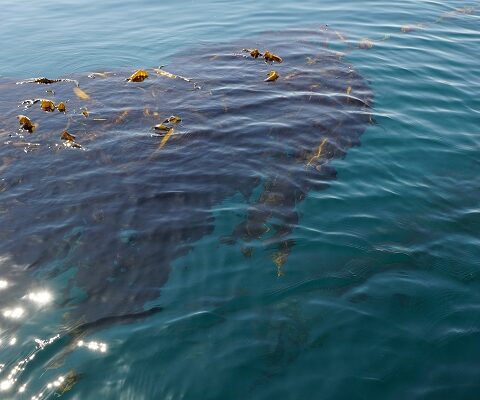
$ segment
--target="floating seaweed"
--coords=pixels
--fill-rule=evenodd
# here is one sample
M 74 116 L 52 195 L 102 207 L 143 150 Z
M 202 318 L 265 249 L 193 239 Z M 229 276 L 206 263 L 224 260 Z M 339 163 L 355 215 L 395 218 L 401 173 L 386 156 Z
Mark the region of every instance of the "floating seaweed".
M 163 124 L 158 124 L 154 126 L 155 131 L 156 130 L 163 131 L 168 131 L 172 128 L 168 126 L 162 123 Z
M 173 115 L 164 120 L 164 123 L 168 123 L 166 122 L 177 124 L 181 122 L 182 121 L 181 117 L 174 115 Z
M 267 62 L 273 62 L 282 63 L 283 59 L 277 55 L 272 53 L 269 51 L 265 51 L 265 52 L 263 55 L 264 60 Z
M 279 77 L 279 75 L 277 71 L 273 70 L 269 72 L 267 78 L 263 81 L 267 82 L 271 82 L 276 81 Z
M 175 74 L 168 72 L 163 69 L 163 66 L 158 67 L 160 68 L 154 68 L 154 71 L 157 75 L 165 77 L 172 79 L 180 79 L 187 82 L 192 82 L 192 80 L 183 76 Z
M 162 131 L 167 132 L 171 130 L 172 128 L 173 127 L 165 124 L 174 124 L 174 125 L 179 123 L 182 121 L 181 117 L 173 115 L 164 120 L 163 123 L 158 124 L 154 126 L 154 129 L 158 131 Z
M 36 129 L 37 125 L 33 123 L 32 122 L 27 116 L 23 115 L 18 115 L 17 118 L 21 128 L 31 133 Z
M 56 107 L 59 112 L 64 112 L 65 114 L 66 110 L 66 106 L 65 103 L 61 102 L 57 104 Z
M 61 138 L 64 142 L 64 145 L 67 147 L 81 148 L 83 147 L 74 140 L 77 138 L 66 131 L 64 131 L 61 136 Z
M 105 78 L 109 76 L 110 75 L 106 72 L 93 72 L 88 75 L 89 78 L 94 79 L 99 77 L 100 78 Z
M 19 191 L 16 201 L 5 205 L 0 217 L 0 225 L 13 227 L 21 241 L 7 241 L 9 230 L 0 231 L 0 253 L 10 253 L 17 265 L 34 265 L 38 274 L 51 274 L 50 260 L 63 260 L 56 273 L 75 263 L 75 275 L 63 294 L 68 299 L 76 296 L 72 291 L 80 289 L 86 295 L 74 305 L 68 320 L 91 322 L 143 312 L 146 304 L 155 300 L 169 276 L 170 266 L 204 236 L 214 231 L 213 209 L 226 199 L 240 193 L 247 203 L 245 215 L 231 233 L 229 243 L 239 243 L 239 248 L 258 248 L 268 252 L 273 262 L 272 273 L 287 273 L 287 261 L 294 245 L 284 245 L 300 219 L 297 207 L 310 191 L 323 189 L 335 175 L 330 160 L 343 157 L 352 146 L 358 146 L 361 134 L 370 123 L 372 94 L 365 80 L 333 51 L 323 48 L 324 31 L 314 30 L 271 35 L 259 41 L 262 49 L 279 49 L 286 58 L 277 70 L 283 77 L 259 90 L 258 83 L 265 75 L 265 63 L 234 55 L 239 44 L 217 46 L 219 57 L 212 59 L 211 51 L 192 51 L 173 60 L 168 71 L 158 68 L 149 76 L 148 89 L 135 84 L 124 84 L 125 70 L 95 80 L 81 74 L 72 77 L 82 86 L 74 90 L 68 85 L 56 84 L 55 91 L 72 112 L 65 118 L 52 118 L 48 112 L 34 116 L 46 132 L 37 138 L 43 146 L 26 160 L 22 147 L 0 146 L 0 158 L 10 156 L 20 163 L 32 189 L 42 190 L 41 201 Z M 42 99 L 44 88 L 1 82 L 0 113 L 7 132 L 15 129 L 16 101 L 23 98 Z M 59 182 L 69 181 L 69 197 L 83 199 L 94 183 L 97 188 L 90 200 L 70 204 L 58 201 Z M 46 249 L 42 241 L 29 241 L 28 250 L 23 244 L 33 230 L 52 244 Z M 57 151 L 60 133 L 67 132 L 61 141 L 65 147 L 78 147 L 80 138 L 83 152 Z M 83 118 L 87 99 L 95 106 L 95 118 Z M 272 101 L 268 95 L 269 89 L 290 94 Z M 165 128 L 152 130 L 153 109 L 159 121 Z M 124 230 L 135 233 L 133 242 L 121 240 Z M 192 76 L 202 89 L 193 91 L 186 76 Z M 17 178 L 6 174 L 4 184 L 7 188 Z M 11 138 L 12 143 L 25 141 L 20 136 Z M 18 205 L 28 203 L 28 211 Z M 307 56 L 316 62 L 307 64 Z M 111 197 L 112 192 L 126 194 Z M 52 205 L 45 211 L 45 201 Z M 127 222 L 118 215 L 128 215 Z M 66 214 L 71 216 L 65 225 Z
M 55 105 L 53 101 L 44 99 L 45 100 L 41 100 L 41 106 L 42 110 L 47 112 L 51 112 L 55 111 Z
M 258 49 L 252 49 L 254 50 L 250 51 L 250 55 L 254 58 L 258 58 L 259 56 L 263 56 L 262 55 L 259 51 Z
M 78 87 L 74 87 L 73 90 L 75 94 L 79 99 L 84 100 L 89 100 L 90 98 L 90 96 L 83 90 Z
M 48 112 L 52 112 L 56 109 L 61 112 L 66 112 L 66 106 L 64 102 L 61 102 L 56 105 L 53 101 L 47 99 L 37 98 L 35 99 L 27 99 L 22 101 L 21 104 L 27 108 L 31 107 L 31 106 L 40 102 L 41 109 L 44 111 Z
M 66 131 L 64 131 L 61 136 L 62 141 L 63 140 L 70 141 L 74 142 L 75 140 L 75 136 L 74 136 L 70 134 Z
M 170 138 L 174 131 L 174 128 L 170 128 L 166 134 L 163 138 L 158 148 L 158 150 L 162 149 L 166 144 Z
M 243 49 L 243 51 L 249 53 L 251 57 L 256 58 L 261 57 L 264 55 L 256 48 L 252 49 Z
M 127 77 L 127 81 L 134 82 L 142 82 L 146 79 L 147 79 L 149 75 L 148 72 L 142 69 L 135 71 L 128 79 Z

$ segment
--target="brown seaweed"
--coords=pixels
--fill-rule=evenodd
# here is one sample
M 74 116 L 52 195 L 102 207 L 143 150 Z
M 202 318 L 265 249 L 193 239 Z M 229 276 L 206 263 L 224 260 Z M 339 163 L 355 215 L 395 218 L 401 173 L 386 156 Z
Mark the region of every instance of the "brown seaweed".
M 64 131 L 61 136 L 61 138 L 64 142 L 65 147 L 82 148 L 82 146 L 75 141 L 76 137 L 70 134 L 66 131 Z
M 181 117 L 176 115 L 173 115 L 164 120 L 164 123 L 172 123 L 177 124 L 181 122 L 182 121 Z
M 165 132 L 170 130 L 172 128 L 168 126 L 162 123 L 163 124 L 158 124 L 154 126 L 154 129 L 157 130 L 161 131 L 165 131 Z
M 250 55 L 254 58 L 258 58 L 259 56 L 263 56 L 262 55 L 259 51 L 258 49 L 254 49 L 250 51 Z
M 263 55 L 265 61 L 268 62 L 273 62 L 282 63 L 283 59 L 277 55 L 272 53 L 269 51 L 265 51 L 265 52 Z
M 261 57 L 264 55 L 256 48 L 252 49 L 243 49 L 243 51 L 249 53 L 251 57 L 256 58 Z
M 238 250 L 253 258 L 250 248 L 268 252 L 272 262 L 272 275 L 289 274 L 288 260 L 295 244 L 289 241 L 300 217 L 297 208 L 311 191 L 324 189 L 336 175 L 330 161 L 344 157 L 350 148 L 359 145 L 361 135 L 370 123 L 372 94 L 365 80 L 352 66 L 321 45 L 325 39 L 323 31 L 313 30 L 270 35 L 258 42 L 262 49 L 278 49 L 285 58 L 276 68 L 282 78 L 258 88 L 266 73 L 265 64 L 235 54 L 242 44 L 223 44 L 216 47 L 219 57 L 212 58 L 211 50 L 202 49 L 179 56 L 170 63 L 169 72 L 157 67 L 148 79 L 148 86 L 124 81 L 131 71 L 118 71 L 96 80 L 82 74 L 71 77 L 82 86 L 73 91 L 70 85 L 55 84 L 56 95 L 71 111 L 68 115 L 52 117 L 50 113 L 31 114 L 44 129 L 36 138 L 41 145 L 25 158 L 24 147 L 0 146 L 0 158 L 14 158 L 3 175 L 4 194 L 16 186 L 15 202 L 7 202 L 0 217 L 0 254 L 9 253 L 15 265 L 26 265 L 39 276 L 61 274 L 72 264 L 76 272 L 62 295 L 72 311 L 68 319 L 82 319 L 87 323 L 112 316 L 128 315 L 144 310 L 144 305 L 157 299 L 173 265 L 206 235 L 214 232 L 213 211 L 218 204 L 240 193 L 246 202 L 244 215 L 225 242 L 238 245 Z M 1 81 L 0 116 L 8 133 L 17 130 L 17 104 L 24 99 L 42 99 L 46 91 L 39 85 L 17 85 L 13 82 Z M 85 146 L 81 152 L 58 151 L 59 135 L 68 130 L 61 142 L 67 147 Z M 85 105 L 89 99 L 96 118 L 84 118 Z M 165 127 L 152 136 L 152 126 L 161 121 Z M 59 193 L 65 193 L 73 202 L 58 202 Z M 186 84 L 188 76 L 194 76 L 197 90 Z M 11 143 L 26 143 L 22 136 L 8 138 Z M 22 190 L 19 174 L 28 182 L 28 190 Z M 86 295 L 70 303 L 79 289 Z M 8 240 L 14 230 L 17 241 Z M 158 120 L 153 124 L 154 109 Z M 32 196 L 33 190 L 43 195 Z
M 73 141 L 74 143 L 75 139 L 75 136 L 74 136 L 70 134 L 66 131 L 64 131 L 61 136 L 61 139 L 64 140 L 69 141 Z
M 83 90 L 78 87 L 74 87 L 73 90 L 75 94 L 79 99 L 84 100 L 89 100 L 90 98 L 90 96 Z
M 33 133 L 37 126 L 33 123 L 32 122 L 27 116 L 23 115 L 18 115 L 17 118 L 21 128 L 29 132 L 29 133 Z
M 267 82 L 271 82 L 276 81 L 279 77 L 279 75 L 277 71 L 273 70 L 269 72 L 266 79 L 263 81 Z
M 127 77 L 127 81 L 134 82 L 142 82 L 146 79 L 147 79 L 149 75 L 147 71 L 141 69 L 136 71 L 128 78 Z
M 188 78 L 183 76 L 172 73 L 169 72 L 164 70 L 163 67 L 158 67 L 160 68 L 154 68 L 154 71 L 157 75 L 165 77 L 172 79 L 180 79 L 187 82 L 191 82 L 191 79 Z
M 158 148 L 159 150 L 163 148 L 166 144 L 167 142 L 170 138 L 174 131 L 174 129 L 172 128 L 170 128 L 163 138 Z
M 59 112 L 66 112 L 66 107 L 65 103 L 61 102 L 57 104 L 56 107 Z
M 54 102 L 50 100 L 45 100 L 45 99 L 41 101 L 41 106 L 42 110 L 47 112 L 51 112 L 55 111 L 55 107 L 56 109 Z

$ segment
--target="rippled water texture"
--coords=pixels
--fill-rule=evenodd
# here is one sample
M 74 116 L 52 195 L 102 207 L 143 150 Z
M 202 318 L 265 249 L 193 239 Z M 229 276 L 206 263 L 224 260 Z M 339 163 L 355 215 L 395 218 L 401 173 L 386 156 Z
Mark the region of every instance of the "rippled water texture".
M 0 79 L 0 399 L 39 399 L 59 397 L 81 399 L 360 398 L 476 398 L 479 388 L 479 187 L 477 183 L 480 116 L 478 62 L 480 51 L 478 4 L 451 2 L 285 2 L 281 4 L 222 2 L 155 4 L 146 1 L 133 4 L 106 3 L 8 4 L 4 25 L 0 29 L 4 41 Z M 274 51 L 284 62 L 269 64 L 251 57 L 243 48 Z M 66 102 L 67 113 L 42 111 L 38 99 Z M 27 115 L 37 126 L 33 134 L 19 128 L 17 114 Z M 125 81 L 138 67 L 146 68 L 150 75 L 143 83 Z M 70 79 L 50 84 L 22 83 L 35 76 Z M 173 114 L 181 117 L 180 123 L 164 123 L 174 130 L 152 129 Z M 78 147 L 60 137 L 64 130 L 75 136 Z M 263 82 L 271 69 L 281 76 L 274 82 Z

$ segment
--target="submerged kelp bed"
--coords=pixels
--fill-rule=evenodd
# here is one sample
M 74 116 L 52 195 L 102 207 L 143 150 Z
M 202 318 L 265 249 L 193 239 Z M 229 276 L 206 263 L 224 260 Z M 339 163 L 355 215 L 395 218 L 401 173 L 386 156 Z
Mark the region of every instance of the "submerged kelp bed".
M 282 63 L 267 63 L 261 57 L 254 58 L 237 45 L 225 45 L 178 57 L 168 68 L 147 70 L 149 77 L 142 82 L 125 81 L 133 71 L 105 72 L 75 76 L 61 82 L 1 82 L 2 125 L 0 154 L 5 179 L 1 183 L 2 198 L 0 252 L 7 255 L 28 272 L 52 277 L 71 269 L 76 271 L 65 291 L 65 305 L 69 305 L 75 291 L 83 293 L 83 299 L 73 307 L 75 318 L 90 322 L 106 317 L 142 311 L 144 303 L 159 296 L 161 286 L 166 282 L 172 261 L 188 251 L 195 242 L 213 230 L 212 206 L 239 192 L 248 204 L 244 223 L 232 229 L 232 236 L 221 240 L 230 244 L 241 239 L 243 253 L 250 255 L 249 240 L 263 240 L 272 252 L 273 272 L 280 274 L 293 244 L 288 235 L 298 222 L 297 204 L 312 190 L 322 189 L 335 173 L 330 160 L 344 156 L 350 147 L 359 145 L 359 138 L 371 120 L 370 111 L 372 95 L 364 79 L 336 53 L 325 49 L 323 30 L 294 30 L 244 45 L 278 53 L 283 59 Z M 38 98 L 66 104 L 66 112 L 47 112 Z M 169 132 L 152 129 L 171 115 L 182 117 Z M 17 114 L 24 114 L 37 126 L 32 134 L 18 126 Z M 263 82 L 270 70 L 276 70 L 280 76 L 275 82 Z M 165 70 L 190 79 L 184 79 L 167 74 Z M 76 138 L 65 137 L 64 131 Z
M 252 3 L 203 2 L 188 25 L 181 17 L 194 13 L 195 3 L 177 4 L 174 15 L 164 13 L 160 4 L 128 5 L 134 30 L 117 20 L 126 16 L 124 7 L 95 3 L 95 10 L 127 35 L 98 35 L 87 1 L 78 8 L 28 4 L 21 16 L 21 30 L 9 21 L 7 9 L 3 71 L 8 101 L 20 89 L 19 100 L 51 99 L 28 107 L 9 101 L 0 113 L 15 112 L 1 123 L 12 136 L 0 141 L 13 156 L 0 158 L 0 188 L 15 181 L 9 168 L 18 162 L 17 176 L 40 156 L 59 157 L 49 176 L 68 176 L 40 207 L 42 171 L 25 182 L 21 205 L 5 190 L 0 193 L 0 208 L 8 194 L 11 209 L 31 215 L 29 203 L 40 213 L 49 211 L 48 199 L 56 198 L 54 224 L 44 217 L 23 228 L 23 247 L 16 245 L 15 255 L 0 252 L 0 397 L 20 399 L 81 398 L 135 399 L 144 398 L 354 398 L 415 397 L 476 398 L 478 386 L 475 376 L 478 291 L 477 179 L 478 127 L 476 110 L 478 18 L 469 7 L 458 9 L 456 2 L 361 2 Z M 235 37 L 252 37 L 260 29 L 283 29 L 288 24 L 328 23 L 317 36 L 321 54 L 343 55 L 321 50 L 325 47 L 345 54 L 339 63 L 351 62 L 368 81 L 375 93 L 375 122 L 361 138 L 362 148 L 352 149 L 345 160 L 330 160 L 322 166 L 338 169 L 338 179 L 311 177 L 315 186 L 294 206 L 299 220 L 289 225 L 269 213 L 266 204 L 278 204 L 276 195 L 263 197 L 268 170 L 263 164 L 252 174 L 258 177 L 249 196 L 237 191 L 203 210 L 210 216 L 210 234 L 176 242 L 180 255 L 166 267 L 159 261 L 142 264 L 138 238 L 162 256 L 162 241 L 150 240 L 133 219 L 138 208 L 160 220 L 162 198 L 139 205 L 131 181 L 139 179 L 153 187 L 161 174 L 178 173 L 182 166 L 173 161 L 145 177 L 151 167 L 176 147 L 195 154 L 182 140 L 196 135 L 189 127 L 189 112 L 162 108 L 161 99 L 137 101 L 142 95 L 132 95 L 128 109 L 121 97 L 111 115 L 104 101 L 96 112 L 95 81 L 110 78 L 111 98 L 137 68 L 145 68 L 150 76 L 135 88 L 167 84 L 172 77 L 147 67 L 165 63 L 163 70 L 191 78 L 190 86 L 205 95 L 199 77 L 216 77 L 205 72 L 195 75 L 195 61 L 220 53 L 250 57 L 242 48 L 273 51 L 285 60 L 267 65 L 259 57 L 256 88 L 273 90 L 283 81 L 290 57 L 280 48 L 303 35 L 272 32 L 259 39 L 218 46 L 219 37 L 230 40 L 228 18 L 234 16 Z M 167 283 L 147 300 L 122 304 L 121 292 L 114 293 L 114 278 L 126 288 L 125 272 L 114 268 L 128 256 L 151 275 L 170 269 Z M 44 259 L 20 253 L 39 232 L 64 229 L 64 236 L 51 234 L 58 240 Z M 112 188 L 109 177 L 120 177 L 116 187 L 131 189 L 100 198 L 103 186 L 87 179 L 102 164 L 102 185 Z M 100 293 L 103 285 L 113 302 L 108 309 L 86 301 L 88 291 Z M 79 163 L 83 168 L 70 168 L 71 157 L 81 153 L 100 154 L 99 139 L 108 154 Z M 12 85 L 33 76 L 72 79 L 64 83 Z M 322 157 L 327 141 L 322 138 L 308 154 L 305 170 Z M 8 54 L 8 22 L 15 32 L 13 43 L 23 44 L 15 63 Z M 28 115 L 36 128 L 32 134 L 18 130 L 17 114 Z M 37 34 L 42 15 L 52 30 L 70 35 Z M 309 122 L 280 116 L 280 122 L 294 134 L 296 125 Z M 91 199 L 92 219 L 77 211 L 84 198 Z M 248 133 L 253 122 L 233 112 L 223 117 L 236 117 Z M 101 243 L 116 243 L 114 256 L 109 261 Z M 171 60 L 179 45 L 196 50 Z M 263 82 L 272 69 L 280 73 L 278 81 Z M 107 225 L 104 211 L 94 212 L 96 202 L 103 210 L 112 203 Z M 276 235 L 275 227 L 283 224 L 295 230 Z M 218 147 L 219 159 L 227 163 L 228 150 Z M 120 154 L 122 141 L 132 143 L 126 156 Z M 164 122 L 170 114 L 182 117 L 178 123 Z M 40 259 L 36 264 L 18 264 L 22 259 Z M 253 100 L 265 105 L 268 92 Z M 191 181 L 197 167 L 191 162 L 188 167 Z M 136 46 L 135 58 L 121 58 Z M 160 124 L 173 127 L 174 131 L 151 128 Z M 138 273 L 137 286 L 150 284 Z M 356 96 L 348 86 L 337 93 Z M 94 263 L 98 252 L 108 265 Z M 68 29 L 58 29 L 60 20 L 68 21 Z M 77 179 L 85 191 L 70 187 Z M 210 15 L 223 15 L 212 25 Z M 76 276 L 80 267 L 91 273 Z M 270 47 L 272 36 L 281 47 Z M 195 31 L 194 41 L 188 39 L 188 31 Z M 88 133 L 78 124 L 91 124 Z M 265 134 L 255 127 L 259 141 Z M 78 78 L 81 91 L 73 92 Z M 316 62 L 310 54 L 306 64 Z M 316 190 L 329 183 L 329 190 Z M 187 98 L 179 88 L 178 98 Z

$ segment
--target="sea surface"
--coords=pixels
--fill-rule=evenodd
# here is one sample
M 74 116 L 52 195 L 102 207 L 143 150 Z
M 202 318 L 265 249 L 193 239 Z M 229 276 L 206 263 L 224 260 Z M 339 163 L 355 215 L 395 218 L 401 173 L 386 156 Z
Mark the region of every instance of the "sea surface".
M 1 6 L 0 109 L 0 399 L 8 399 L 284 399 L 479 399 L 480 386 L 480 3 L 476 1 L 377 0 L 225 1 L 3 1 Z M 66 113 L 44 113 L 38 105 L 21 104 L 28 98 L 68 99 Z M 284 58 L 282 63 L 267 64 L 241 50 L 258 46 L 262 52 L 268 48 Z M 34 77 L 77 79 L 83 92 L 74 96 L 75 82 L 15 85 Z M 172 113 L 183 119 L 172 135 L 151 129 Z M 32 135 L 19 128 L 15 115 L 24 113 L 40 124 Z M 141 83 L 124 82 L 138 68 L 149 69 L 150 77 Z M 65 126 L 82 147 L 59 139 Z M 262 81 L 272 68 L 281 72 L 276 82 Z M 182 77 L 173 80 L 150 69 L 158 67 Z

